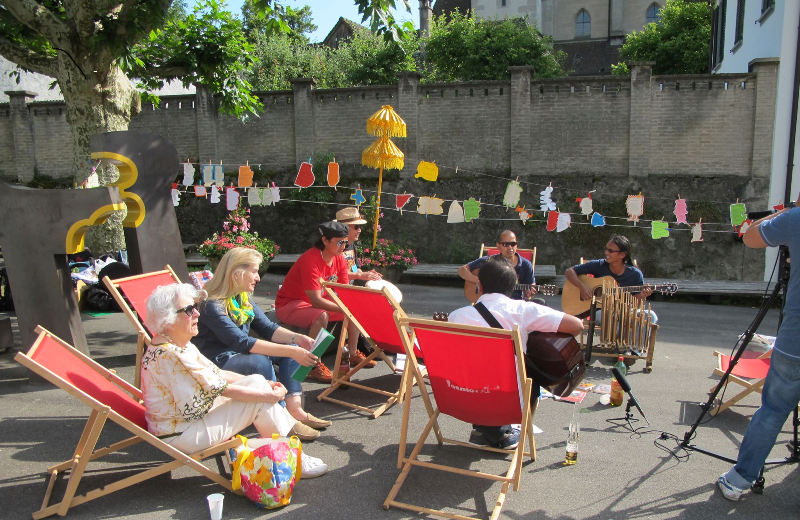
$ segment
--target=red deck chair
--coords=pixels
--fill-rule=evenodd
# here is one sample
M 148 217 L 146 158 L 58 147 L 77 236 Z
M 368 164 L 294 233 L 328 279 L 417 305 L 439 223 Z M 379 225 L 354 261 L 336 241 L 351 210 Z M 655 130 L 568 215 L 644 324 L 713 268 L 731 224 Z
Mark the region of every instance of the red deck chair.
M 345 316 L 341 330 L 347 330 L 349 321 L 353 321 L 363 336 L 375 351 L 359 364 L 344 374 L 338 373 L 345 339 L 345 335 L 341 334 L 331 386 L 318 396 L 318 400 L 325 400 L 370 413 L 374 419 L 378 417 L 394 404 L 403 400 L 406 389 L 406 380 L 410 378 L 413 384 L 415 378 L 412 371 L 407 368 L 403 373 L 398 390 L 394 392 L 389 392 L 353 382 L 351 378 L 371 360 L 380 356 L 395 373 L 399 371 L 385 353 L 405 354 L 403 343 L 393 318 L 394 313 L 398 313 L 402 318 L 406 316 L 399 304 L 391 295 L 386 288 L 379 290 L 356 286 L 325 282 L 323 286 L 332 299 L 339 305 Z M 387 401 L 374 410 L 351 403 L 328 397 L 335 390 L 343 384 L 388 397 Z
M 137 332 L 136 361 L 135 367 L 134 386 L 140 388 L 141 362 L 145 347 L 151 343 L 152 335 L 145 326 L 146 308 L 146 301 L 157 287 L 181 282 L 168 264 L 164 270 L 112 280 L 106 276 L 102 280 L 120 307 L 133 325 Z
M 522 462 L 525 455 L 535 460 L 535 443 L 532 426 L 533 410 L 529 404 L 533 381 L 526 377 L 519 328 L 510 331 L 403 317 L 397 314 L 395 318 L 410 362 L 414 365 L 419 364 L 413 349 L 415 340 L 426 365 L 429 381 L 437 406 L 426 425 L 410 456 L 402 458 L 403 465 L 400 475 L 384 503 L 384 510 L 392 506 L 444 517 L 465 519 L 469 517 L 401 502 L 395 500 L 413 465 L 502 482 L 502 486 L 491 515 L 492 520 L 499 517 L 510 484 L 516 491 L 520 483 Z M 512 455 L 506 475 L 497 475 L 418 460 L 418 456 L 433 428 L 440 445 L 444 442 L 474 449 L 479 449 Z M 520 423 L 522 427 L 519 444 L 513 451 L 475 445 L 442 437 L 437 418 L 442 413 L 468 423 L 496 426 Z M 410 413 L 410 399 L 405 399 L 400 445 L 405 445 Z M 493 363 L 486 365 L 485 352 L 492 352 Z M 407 393 L 412 390 L 407 379 Z M 526 439 L 530 450 L 524 451 Z
M 530 261 L 535 269 L 536 259 L 536 249 L 535 247 L 532 249 L 517 249 L 517 253 L 522 257 Z M 484 256 L 488 256 L 500 254 L 500 250 L 496 247 L 488 247 L 484 245 L 486 244 L 481 244 L 480 257 Z
M 210 470 L 198 461 L 239 445 L 241 441 L 234 439 L 203 451 L 192 454 L 183 453 L 148 432 L 139 390 L 41 327 L 37 327 L 38 337 L 27 354 L 20 352 L 15 356 L 15 360 L 89 406 L 92 410 L 74 453 L 72 459 L 48 468 L 50 476 L 42 507 L 32 515 L 36 520 L 56 514 L 63 517 L 71 507 L 90 501 L 186 465 L 231 491 L 230 480 Z M 148 469 L 93 490 L 79 496 L 75 496 L 81 479 L 89 462 L 109 454 L 117 452 L 144 440 L 174 460 Z M 132 433 L 134 436 L 101 449 L 94 449 L 105 423 L 109 419 Z M 62 501 L 49 505 L 55 482 L 59 475 L 67 471 L 71 472 Z M 121 468 L 127 473 L 133 469 Z M 138 459 L 134 465 L 140 466 Z
M 740 358 L 729 376 L 727 384 L 733 383 L 743 386 L 744 390 L 723 402 L 719 402 L 710 414 L 714 415 L 732 406 L 751 393 L 761 393 L 770 366 L 771 350 L 756 358 Z M 715 351 L 713 355 L 717 357 L 717 366 L 714 370 L 714 374 L 722 377 L 729 368 L 731 357 Z M 712 393 L 717 385 L 711 389 Z

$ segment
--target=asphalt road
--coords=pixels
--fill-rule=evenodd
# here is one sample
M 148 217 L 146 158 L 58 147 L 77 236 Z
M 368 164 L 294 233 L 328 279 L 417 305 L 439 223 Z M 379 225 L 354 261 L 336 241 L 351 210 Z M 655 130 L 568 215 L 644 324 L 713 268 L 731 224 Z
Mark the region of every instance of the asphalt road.
M 747 494 L 736 504 L 723 499 L 714 483 L 731 464 L 696 452 L 689 454 L 677 446 L 696 418 L 710 388 L 715 386 L 713 350 L 730 351 L 740 333 L 745 331 L 757 312 L 754 308 L 666 302 L 654 303 L 660 322 L 653 372 L 646 375 L 641 361 L 632 367 L 628 378 L 652 426 L 633 434 L 607 421 L 624 415 L 624 410 L 600 405 L 598 394 L 589 394 L 580 407 L 581 430 L 578 465 L 563 467 L 566 431 L 572 412 L 572 404 L 544 400 L 533 421 L 544 431 L 537 436 L 538 460 L 524 463 L 521 490 L 509 492 L 502 518 L 547 520 L 653 518 L 711 519 L 737 517 L 800 518 L 800 476 L 795 465 L 771 466 L 766 473 L 767 486 L 764 495 Z M 321 478 L 299 482 L 290 506 L 274 511 L 259 510 L 245 499 L 225 492 L 224 519 L 290 516 L 294 519 L 415 518 L 419 516 L 399 509 L 382 510 L 382 504 L 399 473 L 395 465 L 402 410 L 395 406 L 376 421 L 336 405 L 315 400 L 325 386 L 307 382 L 306 407 L 317 416 L 333 419 L 333 425 L 317 441 L 304 445 L 308 453 L 325 459 L 331 470 Z M 39 507 L 46 488 L 44 472 L 48 466 L 71 457 L 88 412 L 77 400 L 45 383 L 29 383 L 25 371 L 8 355 L 0 355 L 0 518 L 28 518 Z M 181 469 L 70 510 L 69 518 L 208 519 L 205 496 L 221 489 L 189 470 Z M 444 508 L 451 512 L 487 518 L 500 484 L 414 467 L 399 499 Z M 93 357 L 131 381 L 135 338 L 125 317 L 119 314 L 95 318 L 84 315 L 84 325 Z M 698 428 L 694 443 L 733 458 L 759 398 L 753 395 Z M 401 285 L 404 309 L 411 315 L 427 317 L 438 311 L 450 311 L 465 304 L 460 288 Z M 91 463 L 79 493 L 89 489 L 86 484 L 103 485 L 123 472 L 121 465 L 146 466 L 158 452 L 147 446 L 136 445 L 102 463 Z M 423 451 L 424 456 L 458 463 L 466 468 L 503 471 L 501 459 L 429 442 Z M 268 309 L 282 276 L 269 275 L 258 286 L 256 301 Z M 361 373 L 361 378 L 375 378 L 379 386 L 391 390 L 400 380 L 383 365 Z M 411 434 L 417 438 L 427 417 L 417 392 L 412 402 Z M 595 360 L 587 371 L 586 381 L 610 383 L 610 366 Z M 469 426 L 445 416 L 441 424 L 447 436 L 467 440 Z M 792 424 L 787 422 L 771 456 L 785 457 Z M 125 432 L 112 424 L 99 440 L 101 445 L 123 438 Z M 376 398 L 350 388 L 344 396 L 364 404 L 376 403 Z M 777 312 L 772 310 L 758 332 L 775 334 Z M 63 479 L 55 488 L 56 497 L 66 487 Z M 493 363 L 491 353 L 486 352 L 486 365 Z M 558 296 L 547 300 L 557 307 Z

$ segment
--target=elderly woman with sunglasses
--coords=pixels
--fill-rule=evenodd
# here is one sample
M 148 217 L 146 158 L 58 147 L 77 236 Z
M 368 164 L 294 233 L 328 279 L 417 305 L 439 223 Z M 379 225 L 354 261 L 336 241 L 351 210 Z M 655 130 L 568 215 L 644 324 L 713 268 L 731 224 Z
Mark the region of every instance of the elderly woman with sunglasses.
M 155 333 L 142 361 L 142 391 L 148 430 L 174 447 L 187 453 L 194 453 L 225 441 L 251 424 L 255 427 L 261 437 L 270 438 L 274 434 L 285 436 L 308 436 L 310 428 L 299 423 L 279 404 L 286 394 L 286 389 L 279 383 L 269 381 L 259 374 L 245 376 L 220 369 L 200 353 L 190 340 L 198 333 L 198 303 L 206 295 L 189 284 L 174 284 L 157 288 L 147 300 L 147 327 Z M 304 449 L 302 475 L 307 478 L 318 476 L 327 471 L 327 466 L 319 459 L 309 456 Z
M 318 358 L 311 352 L 313 340 L 307 336 L 295 333 L 279 326 L 267 318 L 257 304 L 249 299 L 259 279 L 258 270 L 263 257 L 257 250 L 246 248 L 235 248 L 228 251 L 221 259 L 214 276 L 204 287 L 208 294 L 208 300 L 200 306 L 199 332 L 195 341 L 201 353 L 210 359 L 220 368 L 243 375 L 260 374 L 270 380 L 278 380 L 287 389 L 285 404 L 291 416 L 311 429 L 308 436 L 298 436 L 303 440 L 312 440 L 320 435 L 317 429 L 330 427 L 331 421 L 319 419 L 308 413 L 302 407 L 302 384 L 291 377 L 300 365 L 311 366 L 318 362 Z M 278 364 L 278 377 L 276 378 L 273 363 Z M 260 338 L 249 336 L 252 329 Z

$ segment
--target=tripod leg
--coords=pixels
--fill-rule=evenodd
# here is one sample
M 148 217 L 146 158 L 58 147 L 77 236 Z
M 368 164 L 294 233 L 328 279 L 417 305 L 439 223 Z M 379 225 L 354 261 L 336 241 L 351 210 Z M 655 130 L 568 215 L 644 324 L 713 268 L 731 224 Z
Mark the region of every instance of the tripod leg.
M 763 466 L 759 475 L 759 476 L 755 482 L 751 485 L 751 489 L 754 493 L 759 494 L 763 494 L 764 490 L 765 480 L 763 476 Z

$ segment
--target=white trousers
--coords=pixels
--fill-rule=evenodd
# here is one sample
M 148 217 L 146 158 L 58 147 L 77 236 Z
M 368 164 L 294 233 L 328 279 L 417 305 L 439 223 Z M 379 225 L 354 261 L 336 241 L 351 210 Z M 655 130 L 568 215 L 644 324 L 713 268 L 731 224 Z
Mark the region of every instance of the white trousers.
M 297 421 L 279 403 L 251 402 L 236 401 L 230 398 L 220 396 L 216 398 L 212 408 L 204 417 L 194 422 L 180 435 L 164 439 L 165 442 L 186 453 L 193 453 L 224 442 L 251 424 L 255 426 L 261 437 L 270 437 L 275 433 L 285 437 Z M 266 388 L 270 385 L 261 374 L 253 374 L 242 378 L 231 385 L 255 388 Z

